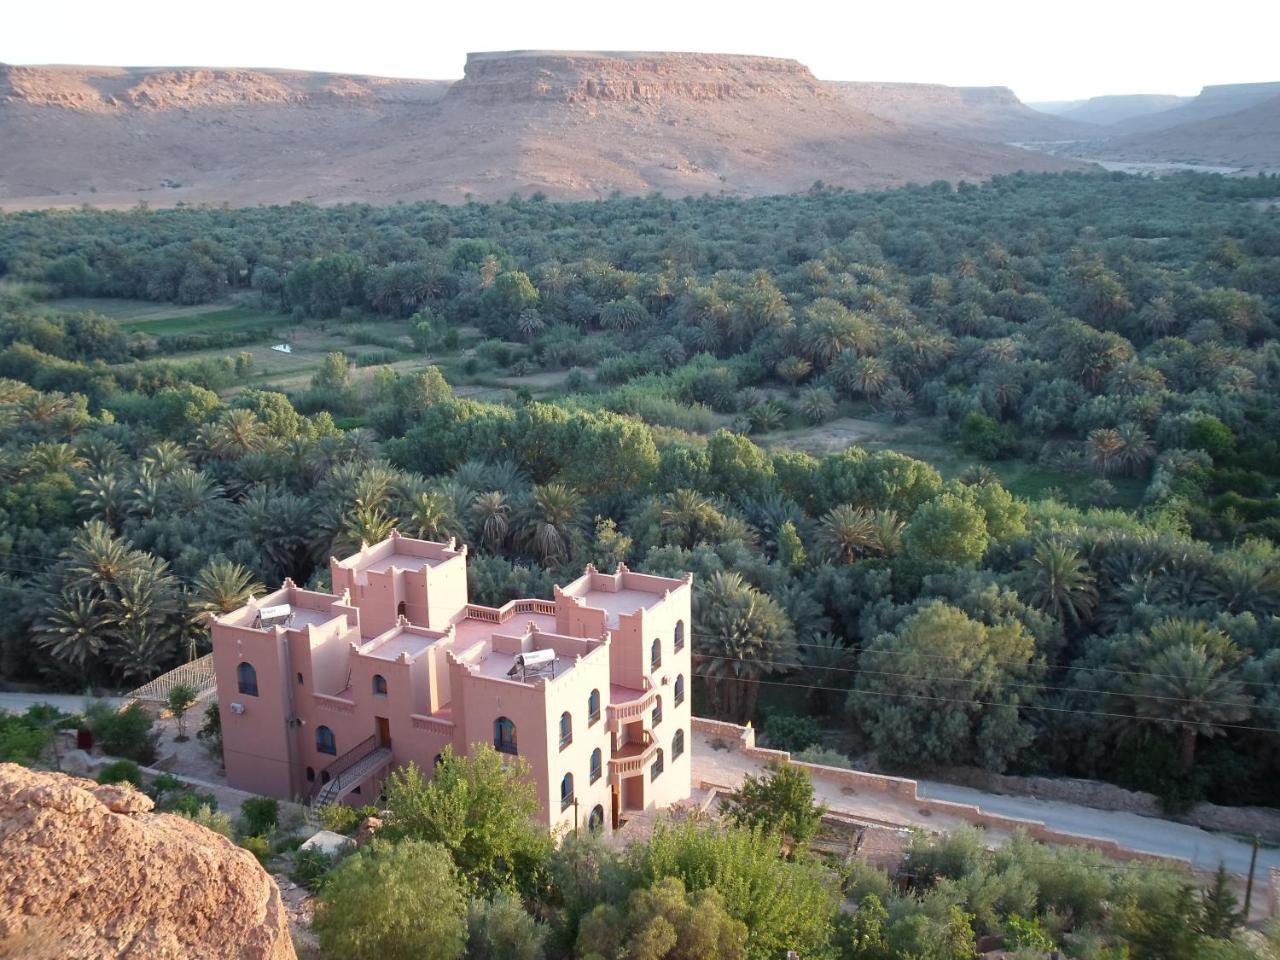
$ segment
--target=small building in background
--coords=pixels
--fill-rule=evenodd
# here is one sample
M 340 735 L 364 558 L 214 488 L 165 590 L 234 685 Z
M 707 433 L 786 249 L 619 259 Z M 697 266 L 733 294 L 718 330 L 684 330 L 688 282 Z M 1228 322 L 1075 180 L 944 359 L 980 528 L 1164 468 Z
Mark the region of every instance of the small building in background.
M 287 580 L 280 589 L 210 623 L 228 783 L 237 788 L 277 797 L 329 802 L 373 803 L 390 769 L 413 761 L 428 777 L 446 747 L 461 755 L 482 743 L 528 761 L 547 828 L 613 830 L 632 812 L 664 807 L 690 796 L 691 576 L 668 578 L 634 573 L 622 565 L 611 575 L 588 565 L 581 577 L 554 591 L 554 599 L 517 599 L 497 609 L 468 603 L 465 546 L 406 538 L 394 532 L 387 540 L 330 564 L 333 593 L 306 591 Z

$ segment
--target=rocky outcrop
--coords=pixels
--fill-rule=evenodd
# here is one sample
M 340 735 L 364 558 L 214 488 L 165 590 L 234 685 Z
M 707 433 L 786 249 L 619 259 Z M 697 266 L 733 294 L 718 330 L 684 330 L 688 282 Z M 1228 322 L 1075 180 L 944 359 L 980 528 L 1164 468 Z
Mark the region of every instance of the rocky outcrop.
M 179 816 L 153 813 L 151 799 L 125 786 L 101 786 L 90 781 L 0 763 L 0 955 L 45 960 L 93 960 L 122 957 L 147 960 L 295 960 L 279 889 L 251 854 L 212 832 Z
M 517 51 L 502 53 L 475 53 L 468 55 L 464 78 L 451 88 L 448 97 L 478 102 L 544 100 L 566 103 L 594 101 L 656 103 L 663 101 L 703 102 L 759 98 L 802 99 L 831 96 L 806 67 L 794 60 L 767 57 L 686 53 L 657 53 Z

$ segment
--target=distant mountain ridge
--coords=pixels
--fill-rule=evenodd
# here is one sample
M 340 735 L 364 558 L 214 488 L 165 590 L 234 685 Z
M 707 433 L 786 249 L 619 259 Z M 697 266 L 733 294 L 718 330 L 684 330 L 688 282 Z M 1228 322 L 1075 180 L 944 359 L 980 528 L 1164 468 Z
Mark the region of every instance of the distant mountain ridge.
M 830 84 L 852 103 L 872 114 L 900 123 L 934 129 L 994 142 L 1015 142 L 1077 139 L 1097 135 L 1098 131 L 1085 124 L 1051 116 L 1032 109 L 1020 101 L 1009 87 L 951 87 L 938 84 L 839 81 Z
M 1161 94 L 1131 94 L 1127 95 L 1111 95 L 1094 97 L 1062 111 L 1059 115 L 1067 119 L 1104 126 L 1119 124 L 1142 117 L 1158 114 L 1187 103 L 1193 98 Z
M 680 53 L 515 51 L 471 54 L 461 81 L 417 81 L 295 71 L 194 68 L 2 67 L 0 71 L 0 137 L 6 160 L 0 167 L 0 204 L 11 208 L 49 205 L 220 202 L 236 203 L 494 199 L 540 191 L 554 198 L 588 199 L 623 193 L 756 195 L 808 189 L 816 180 L 853 188 L 877 188 L 940 179 L 977 181 L 1005 171 L 1083 168 L 1078 162 L 999 145 L 1004 133 L 979 136 L 914 124 L 905 110 L 893 118 L 872 112 L 795 61 L 765 57 Z

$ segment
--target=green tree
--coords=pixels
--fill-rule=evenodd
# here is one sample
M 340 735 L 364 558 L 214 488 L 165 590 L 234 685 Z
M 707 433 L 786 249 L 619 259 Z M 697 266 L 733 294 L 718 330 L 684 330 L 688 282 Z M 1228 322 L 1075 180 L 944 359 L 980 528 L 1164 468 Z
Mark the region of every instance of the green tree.
M 1026 681 L 1036 677 L 1034 639 L 1015 620 L 990 627 L 967 616 L 963 611 L 934 599 L 903 620 L 895 632 L 881 634 L 866 645 L 859 659 L 860 672 L 848 699 L 848 710 L 868 734 L 882 762 L 894 765 L 975 763 L 999 772 L 1032 742 L 1032 727 L 1018 712 L 1027 699 Z
M 722 897 L 715 888 L 700 890 L 689 896 L 681 879 L 671 876 L 656 881 L 652 886 L 633 891 L 623 906 L 600 904 L 582 920 L 577 940 L 577 953 L 586 960 L 747 960 L 747 925 L 726 913 Z
M 928 563 L 945 563 L 972 564 L 981 559 L 990 542 L 985 516 L 977 507 L 953 493 L 944 493 L 919 507 L 907 524 L 903 534 L 903 542 L 908 555 L 914 559 Z
M 776 832 L 789 845 L 792 856 L 806 848 L 817 834 L 827 807 L 816 802 L 812 783 L 807 770 L 793 765 L 772 764 L 764 776 L 747 775 L 741 786 L 728 797 L 725 808 L 726 815 L 740 826 Z
M 1221 862 L 1211 885 L 1201 891 L 1200 901 L 1201 911 L 1201 921 L 1199 928 L 1205 936 L 1218 939 L 1229 939 L 1245 919 L 1238 907 L 1238 902 L 1230 886 L 1230 878 Z
M 761 680 L 790 668 L 796 662 L 794 633 L 786 615 L 774 600 L 745 582 L 739 573 L 717 572 L 696 585 L 694 609 L 694 655 L 698 673 L 703 679 L 712 710 L 739 723 L 752 717 Z
M 880 547 L 877 527 L 872 516 L 865 510 L 847 504 L 834 507 L 821 518 L 818 533 L 818 542 L 826 557 L 841 563 L 849 564 L 864 556 L 876 553 Z
M 467 960 L 542 960 L 548 932 L 547 928 L 530 916 L 517 898 L 500 891 L 489 901 L 481 900 L 473 901 L 468 914 L 468 932 Z
M 1076 626 L 1087 623 L 1097 603 L 1096 578 L 1077 551 L 1061 540 L 1043 539 L 1036 544 L 1033 554 L 1019 565 L 1019 570 L 1024 582 L 1020 592 L 1027 602 L 1065 624 Z
M 383 834 L 388 840 L 416 839 L 444 845 L 465 883 L 484 896 L 499 890 L 531 889 L 536 877 L 545 865 L 553 845 L 549 834 L 534 822 L 540 808 L 525 760 L 506 760 L 489 745 L 478 745 L 469 757 L 458 757 L 447 748 L 430 781 L 426 781 L 413 763 L 392 773 L 388 779 L 386 806 L 389 814 Z
M 343 861 L 331 873 L 318 900 L 313 926 L 324 954 L 337 960 L 455 960 L 463 956 L 467 944 L 466 902 L 447 851 L 438 844 L 405 838 L 394 845 L 378 839 Z
M 667 877 L 678 877 L 692 894 L 712 888 L 721 895 L 726 914 L 747 926 L 747 960 L 775 960 L 793 949 L 802 957 L 826 957 L 840 895 L 836 877 L 811 858 L 788 861 L 779 858 L 776 838 L 758 831 L 686 823 L 657 829 L 646 848 L 637 851 L 637 869 L 644 882 L 651 885 Z
M 167 706 L 175 719 L 177 727 L 177 734 L 175 739 L 183 743 L 189 739 L 186 734 L 186 715 L 190 708 L 196 703 L 197 695 L 195 688 L 187 684 L 179 683 L 171 687 L 167 699 Z

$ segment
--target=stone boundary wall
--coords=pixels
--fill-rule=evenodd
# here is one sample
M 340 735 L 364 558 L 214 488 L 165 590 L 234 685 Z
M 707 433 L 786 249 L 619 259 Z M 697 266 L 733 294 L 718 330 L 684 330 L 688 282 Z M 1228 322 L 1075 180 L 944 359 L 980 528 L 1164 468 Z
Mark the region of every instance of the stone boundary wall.
M 1149 793 L 1129 790 L 1115 785 L 1087 779 L 1003 775 L 973 768 L 964 767 L 942 770 L 938 779 L 995 793 L 1072 803 L 1102 810 L 1118 811 L 1177 821 L 1206 829 L 1261 836 L 1265 840 L 1280 841 L 1280 811 L 1262 807 L 1230 807 L 1200 802 L 1183 815 L 1169 815 L 1162 810 L 1157 797 Z
M 788 752 L 760 748 L 755 745 L 755 729 L 721 721 L 703 719 L 695 716 L 692 720 L 693 731 L 719 738 L 746 756 L 764 763 L 776 762 L 805 768 L 813 779 L 826 781 L 844 788 L 881 794 L 915 805 L 922 812 L 947 814 L 981 827 L 1011 832 L 1021 830 L 1035 840 L 1054 845 L 1089 847 L 1113 859 L 1162 861 L 1191 866 L 1184 858 L 1165 857 L 1129 849 L 1111 840 L 1053 830 L 1042 822 L 987 813 L 977 806 L 919 797 L 916 780 L 867 773 L 792 760 Z

